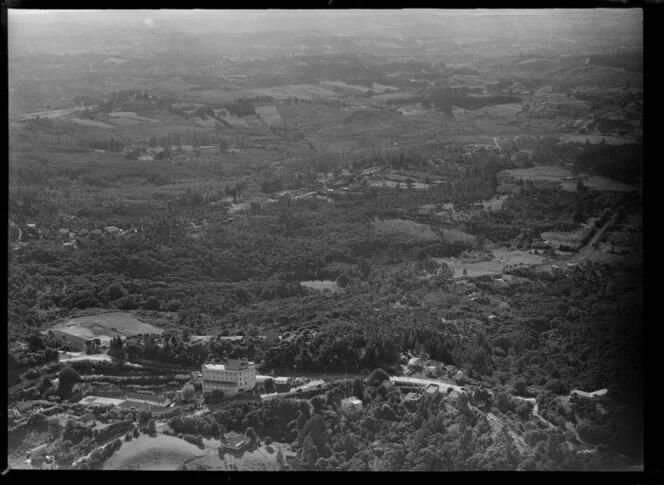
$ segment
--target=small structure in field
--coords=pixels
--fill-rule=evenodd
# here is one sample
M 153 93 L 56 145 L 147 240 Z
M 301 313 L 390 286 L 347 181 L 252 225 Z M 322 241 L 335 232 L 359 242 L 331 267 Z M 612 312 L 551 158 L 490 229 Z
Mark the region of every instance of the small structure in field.
M 361 412 L 363 407 L 363 404 L 361 400 L 355 397 L 350 397 L 342 400 L 341 403 L 341 407 L 342 411 L 349 414 L 353 414 Z
M 439 393 L 440 392 L 440 388 L 438 385 L 434 384 L 429 384 L 425 389 L 425 394 L 432 397 L 436 397 Z
M 221 446 L 224 451 L 230 451 L 234 452 L 241 451 L 247 447 L 250 443 L 251 439 L 246 435 L 234 432 L 231 432 L 224 434 L 221 440 Z

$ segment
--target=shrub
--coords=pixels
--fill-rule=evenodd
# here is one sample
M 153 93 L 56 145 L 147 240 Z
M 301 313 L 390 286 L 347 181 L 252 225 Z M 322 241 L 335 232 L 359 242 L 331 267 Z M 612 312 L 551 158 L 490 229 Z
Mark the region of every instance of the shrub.
M 109 297 L 111 301 L 112 301 L 129 296 L 128 291 L 121 285 L 117 283 L 113 283 L 108 286 L 107 291 Z
M 183 437 L 184 440 L 197 446 L 201 447 L 205 446 L 203 444 L 202 438 L 200 436 L 196 436 L 189 434 L 185 434 Z
M 126 297 L 121 298 L 117 301 L 117 305 L 118 309 L 125 310 L 129 310 L 136 309 L 139 307 L 131 296 Z
M 377 386 L 383 382 L 389 379 L 389 375 L 382 369 L 376 369 L 371 372 L 367 378 L 368 383 L 373 386 Z
M 127 432 L 125 435 L 125 441 L 128 442 L 132 440 L 133 438 L 133 436 L 131 432 Z
M 146 301 L 143 306 L 144 309 L 151 310 L 159 310 L 161 307 L 161 303 L 158 298 L 154 297 L 155 296 L 150 296 Z
M 529 446 L 534 446 L 538 443 L 546 439 L 546 435 L 541 430 L 532 430 L 525 433 L 524 439 Z
M 566 394 L 568 391 L 567 386 L 559 379 L 552 379 L 547 382 L 546 387 L 549 391 L 555 394 L 560 395 Z
M 174 312 L 179 310 L 181 306 L 181 302 L 178 300 L 174 299 L 168 301 L 165 306 L 165 310 L 170 312 Z

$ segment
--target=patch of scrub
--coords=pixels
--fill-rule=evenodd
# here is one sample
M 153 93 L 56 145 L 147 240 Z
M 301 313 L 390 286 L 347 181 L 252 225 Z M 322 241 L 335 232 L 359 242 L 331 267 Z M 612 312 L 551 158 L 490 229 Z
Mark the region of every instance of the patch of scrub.
M 300 282 L 301 285 L 307 288 L 319 291 L 337 291 L 338 287 L 335 281 L 329 280 L 312 280 L 308 281 L 304 281 Z
M 439 236 L 433 231 L 429 225 L 401 219 L 388 219 L 380 220 L 376 218 L 373 222 L 373 227 L 383 233 L 394 234 L 402 234 L 411 236 L 423 240 L 435 241 L 439 240 Z

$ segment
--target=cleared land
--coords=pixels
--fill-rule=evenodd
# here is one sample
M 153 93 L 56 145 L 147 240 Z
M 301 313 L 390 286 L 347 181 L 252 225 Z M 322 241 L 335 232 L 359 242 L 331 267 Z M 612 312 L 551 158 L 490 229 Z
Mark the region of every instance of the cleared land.
M 74 335 L 87 339 L 96 338 L 103 340 L 109 340 L 114 336 L 124 336 L 144 334 L 159 334 L 163 331 L 156 327 L 138 320 L 132 312 L 110 312 L 73 318 L 51 328 L 54 329 L 65 330 Z
M 427 240 L 434 241 L 439 239 L 439 238 L 429 225 L 401 219 L 390 219 L 380 220 L 376 219 L 373 223 L 374 228 L 383 233 L 408 235 L 421 240 Z
M 124 442 L 122 446 L 109 460 L 104 467 L 104 470 L 175 470 L 186 461 L 190 460 L 205 454 L 200 448 L 176 437 L 158 434 L 156 437 L 142 436 L 129 442 Z
M 266 106 L 259 106 L 255 108 L 256 112 L 260 117 L 268 126 L 281 127 L 283 126 L 283 121 L 276 106 L 272 105 Z

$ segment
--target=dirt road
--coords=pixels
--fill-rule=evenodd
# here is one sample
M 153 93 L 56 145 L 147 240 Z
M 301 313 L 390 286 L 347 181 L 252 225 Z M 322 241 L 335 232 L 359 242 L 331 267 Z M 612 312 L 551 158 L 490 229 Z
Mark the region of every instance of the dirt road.
M 586 258 L 593 249 L 593 245 L 600 239 L 605 230 L 614 224 L 617 218 L 617 211 L 615 211 L 611 218 L 601 229 L 597 230 L 595 234 L 587 244 L 571 257 L 569 258 L 568 262 L 577 262 L 582 260 Z

